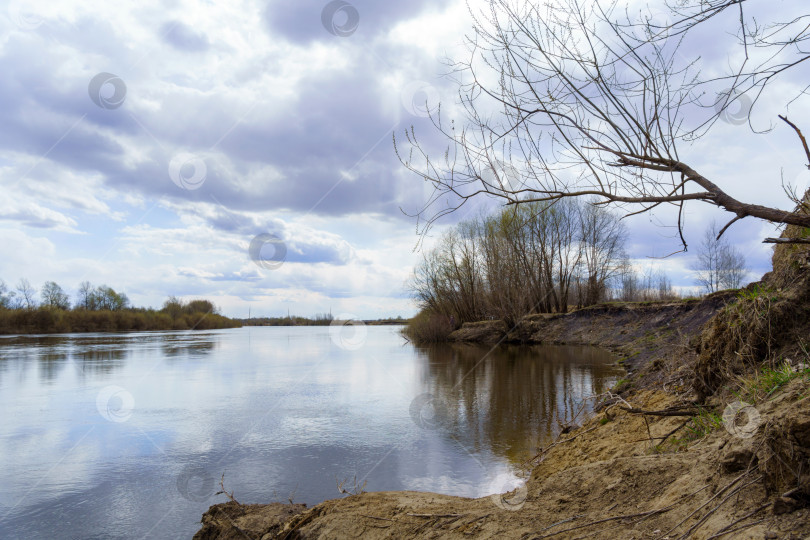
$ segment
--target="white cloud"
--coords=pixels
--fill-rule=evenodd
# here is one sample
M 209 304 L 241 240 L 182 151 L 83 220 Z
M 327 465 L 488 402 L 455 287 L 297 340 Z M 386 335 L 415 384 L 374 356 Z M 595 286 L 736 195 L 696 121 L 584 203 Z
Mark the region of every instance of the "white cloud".
M 465 2 L 366 5 L 358 32 L 346 38 L 331 37 L 303 4 L 273 3 L 301 27 L 269 28 L 266 2 L 203 3 L 183 0 L 169 4 L 88 4 L 71 1 L 35 5 L 27 28 L 0 16 L 0 96 L 7 105 L 0 115 L 7 128 L 0 138 L 0 224 L 9 231 L 0 250 L 3 276 L 10 282 L 19 279 L 105 282 L 128 293 L 135 302 L 156 305 L 168 294 L 210 296 L 236 312 L 248 305 L 269 311 L 290 304 L 303 313 L 321 311 L 327 306 L 367 316 L 414 312 L 412 301 L 402 297 L 402 286 L 417 259 L 415 221 L 399 211 L 414 213 L 432 196 L 432 188 L 398 164 L 389 138 L 414 124 L 421 138 L 436 136 L 429 122 L 410 106 L 422 98 L 401 95 L 410 87 L 441 100 L 445 117 L 461 119 L 452 80 L 440 76 L 448 70 L 441 59 L 468 57 L 463 41 L 472 23 Z M 769 135 L 753 135 L 746 126 L 724 125 L 681 153 L 695 168 L 742 200 L 789 208 L 780 186 L 782 173 L 788 182 L 807 183 L 801 150 L 793 132 L 779 122 Z M 671 210 L 658 209 L 652 222 L 647 216 L 631 220 L 631 256 L 642 261 L 679 250 Z M 769 226 L 747 219 L 731 228 L 728 236 L 746 252 L 754 273 L 767 270 L 769 251 L 758 239 L 775 234 Z M 259 233 L 275 233 L 286 241 L 288 260 L 280 269 L 268 273 L 251 262 L 246 251 L 251 239 Z M 127 95 L 121 108 L 102 111 L 88 97 L 89 78 L 102 71 L 116 74 L 126 83 Z M 200 188 L 186 191 L 171 181 L 168 166 L 180 151 L 197 155 L 207 168 Z M 786 98 L 804 87 L 802 76 L 780 82 L 758 113 L 764 123 L 774 120 Z M 720 214 L 698 204 L 687 208 L 687 241 L 694 247 L 706 224 Z M 689 286 L 691 250 L 663 262 L 676 285 Z M 425 242 L 427 248 L 448 224 L 497 203 L 479 199 L 443 221 Z M 719 50 L 703 63 L 706 70 L 725 68 L 727 52 Z M 805 102 L 799 100 L 788 113 L 798 114 Z M 473 11 L 486 4 L 476 0 Z

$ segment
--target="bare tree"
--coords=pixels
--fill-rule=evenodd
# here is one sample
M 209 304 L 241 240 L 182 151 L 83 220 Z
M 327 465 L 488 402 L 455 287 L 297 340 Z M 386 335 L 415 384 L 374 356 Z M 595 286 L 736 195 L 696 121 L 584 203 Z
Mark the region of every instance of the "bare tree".
M 16 286 L 16 290 L 19 295 L 20 306 L 29 309 L 36 307 L 36 297 L 35 299 L 36 292 L 27 279 L 21 278 Z
M 54 308 L 67 310 L 70 306 L 70 300 L 68 296 L 58 284 L 52 281 L 48 281 L 42 286 L 41 295 L 43 305 Z
M 626 226 L 604 209 L 592 204 L 584 206 L 580 215 L 580 221 L 582 241 L 582 264 L 584 271 L 584 292 L 580 301 L 583 305 L 592 305 L 603 299 L 606 293 L 607 285 L 611 278 L 619 272 L 621 266 L 617 263 L 620 259 L 627 234 Z
M 83 281 L 79 286 L 79 290 L 77 302 L 77 306 L 86 310 L 92 310 L 96 309 L 95 305 L 94 288 L 89 281 Z
M 673 291 L 671 281 L 668 276 L 665 272 L 661 271 L 658 276 L 658 292 L 659 300 L 669 300 L 673 299 L 677 297 Z
M 730 288 L 739 288 L 746 273 L 746 266 L 745 259 L 741 252 L 729 244 L 725 238 L 718 238 L 718 225 L 713 221 L 705 233 L 697 253 L 697 259 L 692 268 L 696 273 L 695 281 L 707 294 Z
M 13 292 L 9 293 L 9 292 L 5 283 L 1 278 L 0 280 L 0 308 L 8 308 L 12 307 L 13 296 Z
M 799 67 L 810 58 L 807 45 L 810 40 L 810 15 L 802 2 L 784 3 L 777 12 L 770 3 L 757 0 L 665 0 L 664 4 L 670 13 L 666 20 L 658 22 L 642 16 L 641 21 L 631 26 L 643 28 L 644 41 L 649 40 L 663 41 L 684 36 L 696 28 L 716 19 L 725 18 L 732 25 L 727 35 L 735 41 L 743 54 L 728 56 L 729 68 L 727 73 L 697 80 L 696 86 L 705 86 L 721 80 L 728 89 L 721 96 L 720 106 L 727 106 L 737 101 L 745 101 L 744 95 L 750 97 L 755 105 L 769 85 L 786 73 Z M 795 89 L 791 101 L 810 89 L 809 85 Z M 716 120 L 724 111 L 719 107 L 717 113 L 710 121 Z M 760 9 L 760 13 L 752 12 L 748 8 Z
M 617 286 L 612 292 L 613 297 L 625 301 L 664 301 L 677 299 L 680 295 L 673 290 L 672 283 L 666 272 L 661 269 L 655 269 L 650 265 L 640 273 L 634 269 L 629 260 L 625 258 L 617 266 L 616 272 L 611 281 Z
M 474 14 L 474 33 L 468 39 L 470 57 L 453 64 L 465 117 L 458 125 L 442 118 L 441 106 L 430 116 L 449 146 L 431 154 L 412 129 L 405 133 L 409 147 L 407 153 L 394 142 L 399 161 L 434 186 L 435 194 L 418 215 L 425 231 L 437 218 L 464 205 L 471 197 L 490 196 L 512 204 L 587 196 L 624 208 L 628 215 L 646 212 L 663 205 L 674 206 L 678 211 L 677 228 L 685 251 L 682 216 L 685 204 L 698 200 L 721 208 L 732 214 L 729 223 L 717 232 L 721 235 L 732 223 L 749 216 L 780 224 L 810 227 L 810 212 L 784 210 L 740 201 L 681 157 L 679 149 L 700 136 L 739 99 L 740 92 L 756 92 L 758 98 L 769 83 L 810 57 L 804 45 L 809 38 L 806 15 L 784 21 L 755 22 L 746 17 L 742 7 L 757 0 L 687 0 L 673 4 L 671 18 L 661 24 L 643 16 L 633 18 L 613 0 L 564 0 L 542 4 L 538 1 L 490 0 L 487 10 Z M 737 66 L 726 76 L 702 76 L 695 56 L 682 60 L 681 44 L 692 34 L 696 26 L 725 18 L 740 28 L 738 40 L 746 53 L 756 46 L 773 52 L 772 57 Z M 704 103 L 707 87 L 719 83 L 728 86 L 713 103 Z M 799 128 L 783 117 L 803 140 Z M 810 167 L 810 151 L 803 147 Z M 780 240 L 807 243 L 807 239 Z M 779 10 L 768 10 L 772 18 Z
M 632 267 L 629 259 L 625 258 L 620 265 L 618 279 L 621 291 L 619 298 L 625 301 L 634 301 L 638 299 L 638 297 L 640 286 L 638 276 Z
M 110 287 L 103 285 L 94 288 L 89 281 L 84 281 L 79 285 L 78 297 L 76 307 L 88 310 L 107 310 L 114 311 L 124 309 L 130 306 L 130 302 L 126 294 L 117 292 Z
M 720 270 L 720 282 L 723 288 L 737 289 L 742 286 L 744 279 L 748 272 L 744 255 L 737 249 L 733 246 L 727 245 L 721 252 L 719 268 Z

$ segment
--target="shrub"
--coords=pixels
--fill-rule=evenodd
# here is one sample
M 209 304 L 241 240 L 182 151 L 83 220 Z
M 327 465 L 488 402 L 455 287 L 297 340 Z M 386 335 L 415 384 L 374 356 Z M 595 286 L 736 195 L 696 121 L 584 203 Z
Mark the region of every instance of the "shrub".
M 402 331 L 405 336 L 417 344 L 433 343 L 445 341 L 449 335 L 454 329 L 449 318 L 447 316 L 426 310 L 422 310 L 414 317 Z

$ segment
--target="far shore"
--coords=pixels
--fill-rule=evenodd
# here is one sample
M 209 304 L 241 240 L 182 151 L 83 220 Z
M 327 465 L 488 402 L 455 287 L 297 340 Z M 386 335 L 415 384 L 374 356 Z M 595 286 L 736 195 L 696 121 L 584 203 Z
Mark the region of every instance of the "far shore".
M 141 311 L 126 312 L 94 312 L 86 314 L 85 318 L 78 323 L 77 327 L 65 328 L 65 324 L 58 322 L 59 314 L 39 314 L 37 309 L 22 315 L 17 315 L 18 321 L 23 317 L 26 321 L 12 325 L 0 326 L 0 337 L 31 336 L 51 336 L 75 334 L 114 334 L 148 332 L 193 331 L 251 327 L 284 327 L 325 326 L 361 324 L 367 326 L 400 326 L 408 324 L 408 319 L 360 320 L 354 321 L 334 321 L 326 322 L 301 318 L 295 322 L 282 322 L 264 323 L 249 319 L 230 318 L 213 314 L 199 314 L 197 322 L 187 319 L 179 323 L 163 321 L 155 323 L 138 316 Z M 52 326 L 43 327 L 45 322 Z

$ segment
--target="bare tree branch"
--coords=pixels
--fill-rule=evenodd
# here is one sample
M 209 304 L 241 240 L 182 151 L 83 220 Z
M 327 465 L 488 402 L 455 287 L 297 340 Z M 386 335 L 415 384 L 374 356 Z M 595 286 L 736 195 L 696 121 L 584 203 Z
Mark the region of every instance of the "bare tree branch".
M 459 80 L 459 99 L 465 116 L 461 123 L 443 121 L 441 108 L 431 112 L 431 121 L 447 144 L 440 158 L 418 139 L 413 129 L 404 133 L 409 151 L 401 152 L 394 136 L 395 151 L 402 164 L 432 186 L 434 195 L 416 214 L 418 232 L 425 234 L 436 220 L 457 210 L 473 198 L 488 197 L 510 206 L 534 202 L 555 202 L 572 197 L 596 197 L 596 204 L 613 204 L 631 215 L 670 205 L 678 209 L 677 231 L 685 251 L 683 212 L 685 205 L 698 200 L 734 214 L 719 236 L 734 222 L 750 216 L 775 223 L 810 227 L 809 213 L 742 202 L 679 157 L 678 147 L 696 140 L 735 104 L 756 103 L 765 88 L 779 75 L 803 63 L 808 57 L 810 15 L 764 24 L 746 16 L 743 6 L 755 0 L 684 0 L 670 6 L 672 17 L 666 23 L 623 15 L 616 0 L 565 0 L 552 4 L 506 0 L 490 0 L 487 9 L 473 14 L 475 32 L 466 39 L 470 56 L 451 65 Z M 701 76 L 696 59 L 684 61 L 679 48 L 696 26 L 719 19 L 731 8 L 745 58 L 728 76 L 707 78 Z M 702 100 L 708 86 L 719 82 L 730 85 L 709 108 L 709 119 L 689 127 L 687 120 L 708 110 Z

